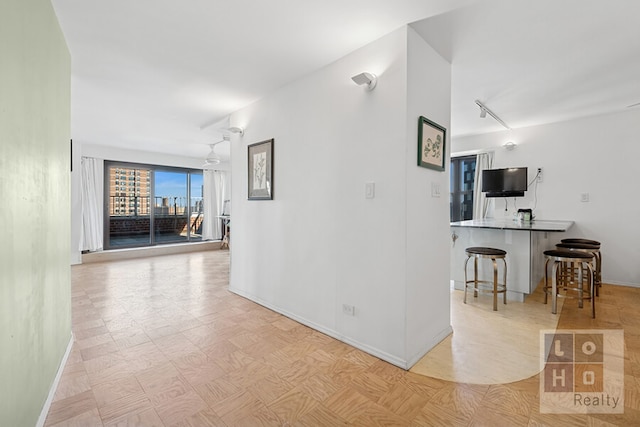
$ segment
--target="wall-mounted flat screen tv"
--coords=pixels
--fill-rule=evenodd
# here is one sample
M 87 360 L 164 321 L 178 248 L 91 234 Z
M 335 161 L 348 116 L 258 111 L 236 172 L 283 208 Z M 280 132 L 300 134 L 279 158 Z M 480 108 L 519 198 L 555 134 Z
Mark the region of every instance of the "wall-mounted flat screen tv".
M 527 167 L 518 167 L 516 168 L 490 169 L 482 170 L 482 192 L 486 192 L 486 197 L 523 197 L 524 193 L 527 189 Z

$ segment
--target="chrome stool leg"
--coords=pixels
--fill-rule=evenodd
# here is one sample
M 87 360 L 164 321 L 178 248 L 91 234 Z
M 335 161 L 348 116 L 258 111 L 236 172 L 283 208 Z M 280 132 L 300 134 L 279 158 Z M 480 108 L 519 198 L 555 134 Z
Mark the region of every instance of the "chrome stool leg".
M 557 300 L 558 296 L 572 296 L 568 295 L 559 295 L 559 287 L 566 291 L 577 291 L 578 307 L 583 308 L 584 299 L 591 299 L 591 305 L 592 317 L 595 318 L 595 303 L 596 281 L 593 265 L 595 255 L 591 252 L 557 249 L 559 250 L 550 250 L 543 252 L 546 258 L 545 267 L 545 284 L 544 288 L 545 296 L 544 300 L 546 305 L 549 291 L 549 283 L 548 272 L 549 262 L 553 262 L 551 283 L 552 313 L 557 315 Z M 568 269 L 575 269 L 577 273 L 577 279 Z M 586 291 L 585 284 L 587 285 Z

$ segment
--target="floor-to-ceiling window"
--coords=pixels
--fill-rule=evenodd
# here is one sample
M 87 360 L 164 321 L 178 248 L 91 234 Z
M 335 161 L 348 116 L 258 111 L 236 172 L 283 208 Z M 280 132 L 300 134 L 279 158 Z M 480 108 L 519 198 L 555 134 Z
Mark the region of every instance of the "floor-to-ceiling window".
M 109 249 L 194 241 L 201 240 L 203 213 L 202 209 L 203 189 L 202 171 L 167 167 L 116 162 L 105 162 L 105 237 L 104 248 Z
M 474 188 L 476 161 L 476 156 L 455 157 L 451 159 L 450 176 L 450 219 L 452 222 L 464 220 L 468 220 L 473 218 L 473 208 Z

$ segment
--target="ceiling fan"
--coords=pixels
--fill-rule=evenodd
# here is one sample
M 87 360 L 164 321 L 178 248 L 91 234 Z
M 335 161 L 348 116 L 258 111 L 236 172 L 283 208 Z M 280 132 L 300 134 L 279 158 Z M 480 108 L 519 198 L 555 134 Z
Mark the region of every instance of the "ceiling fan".
M 205 159 L 205 162 L 202 169 L 210 169 L 217 164 L 221 163 L 221 159 L 219 155 L 215 151 L 215 146 L 220 143 L 227 141 L 231 141 L 229 135 L 223 135 L 223 139 L 214 143 L 210 144 L 209 143 L 211 150 Z

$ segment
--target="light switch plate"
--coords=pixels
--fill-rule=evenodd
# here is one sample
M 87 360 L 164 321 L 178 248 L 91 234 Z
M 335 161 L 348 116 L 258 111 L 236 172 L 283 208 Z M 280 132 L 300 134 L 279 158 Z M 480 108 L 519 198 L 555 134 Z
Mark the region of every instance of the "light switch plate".
M 365 183 L 365 198 L 367 199 L 371 199 L 375 198 L 375 183 L 373 182 L 369 182 Z
M 434 197 L 440 197 L 440 184 L 436 182 L 432 182 L 431 185 L 431 196 Z

